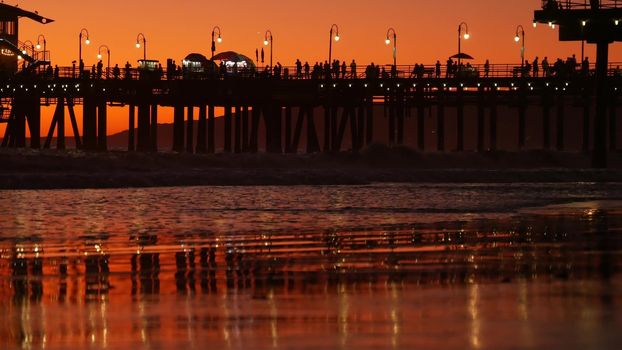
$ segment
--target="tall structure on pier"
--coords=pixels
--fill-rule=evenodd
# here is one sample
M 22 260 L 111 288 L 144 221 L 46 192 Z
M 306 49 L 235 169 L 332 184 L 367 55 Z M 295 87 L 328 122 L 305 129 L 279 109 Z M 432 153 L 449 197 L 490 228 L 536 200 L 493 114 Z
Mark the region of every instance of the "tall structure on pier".
M 11 74 L 16 72 L 18 67 L 18 56 L 22 55 L 23 45 L 19 40 L 19 18 L 24 17 L 43 24 L 47 24 L 53 22 L 53 20 L 39 15 L 37 12 L 32 12 L 24 10 L 18 7 L 0 3 L 0 74 Z M 34 48 L 30 48 L 30 54 L 23 55 L 31 59 L 34 54 Z M 28 53 L 28 48 L 25 49 Z
M 622 41 L 622 1 L 614 0 L 587 0 L 583 1 L 559 0 L 542 0 L 542 9 L 534 12 L 534 23 L 542 23 L 559 27 L 559 41 L 583 41 L 597 45 L 597 53 L 595 83 L 596 109 L 596 114 L 594 126 L 594 143 L 593 166 L 597 168 L 607 168 L 607 122 L 608 86 L 607 82 L 608 64 L 608 54 L 609 44 L 618 41 Z

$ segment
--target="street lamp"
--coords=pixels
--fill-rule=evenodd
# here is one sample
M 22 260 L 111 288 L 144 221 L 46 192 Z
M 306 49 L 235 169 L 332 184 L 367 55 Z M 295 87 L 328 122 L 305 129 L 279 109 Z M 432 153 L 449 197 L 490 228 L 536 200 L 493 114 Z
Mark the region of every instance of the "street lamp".
M 86 37 L 85 43 L 88 45 L 90 44 L 90 39 L 88 30 L 86 28 L 82 28 L 79 35 L 79 59 L 78 63 L 81 64 L 82 60 L 82 40 L 84 34 Z
M 43 34 L 39 34 L 41 35 L 38 35 L 37 40 L 36 49 L 39 50 L 41 49 L 41 41 L 43 44 L 43 60 L 46 61 L 47 61 L 45 55 L 46 57 L 46 40 L 44 35 Z
M 107 78 L 110 70 L 110 56 L 111 52 L 108 46 L 106 45 L 100 45 L 99 49 L 98 50 L 98 54 L 97 56 L 101 61 L 102 57 L 102 53 L 101 55 L 102 48 L 106 49 L 107 57 L 107 65 L 106 76 Z
M 219 26 L 215 26 L 212 31 L 212 36 L 211 55 L 211 56 L 212 61 L 216 50 L 216 41 L 217 40 L 218 43 L 222 43 L 221 30 Z M 215 35 L 217 31 L 218 35 L 218 38 L 215 40 Z
M 587 24 L 587 22 L 586 20 L 582 20 L 581 23 L 581 34 L 582 38 L 581 43 L 581 61 L 582 63 L 585 59 L 585 28 Z
M 461 42 L 463 35 L 465 40 L 469 40 L 470 36 L 467 23 L 466 22 L 462 22 L 459 24 L 458 31 L 458 71 L 462 70 L 461 69 Z M 463 34 L 462 36 L 462 29 L 464 26 L 465 32 L 464 36 Z
M 397 37 L 396 32 L 394 28 L 389 28 L 387 32 L 385 43 L 388 46 L 391 42 L 390 35 L 393 34 L 393 64 L 395 68 L 397 66 L 396 62 L 397 48 Z
M 329 59 L 328 63 L 331 64 L 332 62 L 332 46 L 333 38 L 337 43 L 340 39 L 339 30 L 338 25 L 334 24 L 331 27 L 330 31 L 329 48 Z
M 516 29 L 516 33 L 514 39 L 517 44 L 522 38 L 521 53 L 521 69 L 524 65 L 524 61 L 525 45 L 525 33 L 524 29 L 522 25 L 518 25 Z
M 31 50 L 32 51 L 34 52 L 35 45 L 30 40 L 26 40 L 22 45 L 22 54 L 27 56 L 28 52 L 27 50 L 29 46 Z M 33 55 L 34 57 L 34 54 Z
M 144 55 L 143 58 L 145 62 L 146 60 L 147 54 L 146 56 L 147 50 L 147 41 L 145 36 L 143 33 L 139 33 L 137 36 L 136 43 L 136 48 L 140 48 L 141 46 L 141 40 L 142 38 L 143 51 Z
M 270 69 L 272 69 L 273 65 L 273 35 L 271 31 L 272 30 L 267 30 L 265 33 L 264 45 L 266 46 L 270 45 Z

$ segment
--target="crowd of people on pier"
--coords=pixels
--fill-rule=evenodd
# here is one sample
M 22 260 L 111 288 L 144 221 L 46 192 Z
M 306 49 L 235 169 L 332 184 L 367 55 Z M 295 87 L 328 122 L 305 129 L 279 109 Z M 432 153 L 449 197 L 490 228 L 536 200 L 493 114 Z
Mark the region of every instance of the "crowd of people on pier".
M 77 67 L 75 61 L 71 67 L 60 68 L 52 65 L 30 69 L 24 63 L 20 74 L 35 74 L 49 78 L 109 79 L 150 79 L 154 80 L 207 79 L 222 79 L 235 77 L 273 79 L 309 79 L 322 80 L 345 79 L 377 79 L 410 78 L 417 79 L 446 78 L 535 77 L 557 77 L 561 78 L 586 77 L 594 75 L 588 56 L 579 63 L 575 55 L 564 60 L 559 58 L 551 62 L 547 56 L 541 60 L 537 57 L 531 61 L 526 59 L 521 66 L 500 65 L 495 67 L 487 59 L 483 65 L 474 65 L 449 58 L 444 65 L 438 59 L 434 65 L 417 64 L 413 66 L 379 65 L 371 63 L 362 70 L 353 58 L 349 63 L 335 58 L 329 65 L 328 61 L 311 63 L 297 59 L 292 67 L 283 66 L 279 61 L 273 66 L 266 66 L 260 70 L 251 65 L 241 68 L 236 65 L 228 66 L 223 62 L 203 71 L 189 70 L 184 66 L 176 64 L 174 60 L 169 59 L 165 70 L 159 63 L 149 69 L 142 67 L 134 67 L 127 61 L 122 69 L 118 64 L 105 68 L 101 59 L 89 69 L 85 68 L 84 61 L 80 61 Z M 617 67 L 611 74 L 619 76 L 621 71 Z

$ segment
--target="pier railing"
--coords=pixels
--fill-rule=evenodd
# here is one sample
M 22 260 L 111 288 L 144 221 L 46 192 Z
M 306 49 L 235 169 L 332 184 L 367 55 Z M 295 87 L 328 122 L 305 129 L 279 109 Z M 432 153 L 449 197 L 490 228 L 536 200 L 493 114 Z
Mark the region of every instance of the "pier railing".
M 579 63 L 569 65 L 567 60 L 556 64 L 550 61 L 548 70 L 544 70 L 540 63 L 536 70 L 532 65 L 502 64 L 473 64 L 451 69 L 444 63 L 439 68 L 435 64 L 409 65 L 398 65 L 394 71 L 392 65 L 374 66 L 375 70 L 368 66 L 358 66 L 353 70 L 349 65 L 345 71 L 340 67 L 338 71 L 332 68 L 328 71 L 323 69 L 306 71 L 303 67 L 300 71 L 294 66 L 283 66 L 278 73 L 268 68 L 257 70 L 246 69 L 204 72 L 172 71 L 161 70 L 149 71 L 136 68 L 120 68 L 117 72 L 112 68 L 104 68 L 100 71 L 87 68 L 81 73 L 77 67 L 39 68 L 35 71 L 19 72 L 23 74 L 32 74 L 45 79 L 62 78 L 96 80 L 100 79 L 155 80 L 201 80 L 234 78 L 261 79 L 271 78 L 291 80 L 314 79 L 355 79 L 378 78 L 423 78 L 427 79 L 442 78 L 507 78 L 530 77 L 562 77 L 591 76 L 595 74 L 595 63 L 584 66 Z M 609 76 L 622 76 L 622 62 L 611 62 L 608 67 Z
M 570 0 L 542 0 L 542 8 L 545 9 L 577 10 L 591 9 L 591 1 L 587 0 L 576 0 L 572 1 Z M 599 0 L 599 6 L 601 9 L 605 9 L 622 8 L 622 0 Z

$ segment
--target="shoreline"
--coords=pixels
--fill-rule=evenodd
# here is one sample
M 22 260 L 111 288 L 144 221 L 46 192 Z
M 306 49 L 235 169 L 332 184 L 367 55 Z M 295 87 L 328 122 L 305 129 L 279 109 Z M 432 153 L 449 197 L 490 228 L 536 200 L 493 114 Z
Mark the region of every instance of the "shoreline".
M 301 155 L 235 154 L 196 155 L 170 153 L 141 153 L 117 152 L 95 153 L 78 151 L 0 150 L 0 190 L 23 189 L 68 189 L 197 186 L 283 186 L 306 185 L 362 185 L 374 183 L 483 183 L 558 182 L 622 182 L 622 155 L 616 152 L 610 155 L 611 168 L 604 170 L 589 169 L 589 156 L 581 153 L 566 153 L 531 151 L 516 153 L 503 152 L 471 153 L 419 153 L 406 148 L 373 147 L 358 154 L 353 153 Z

